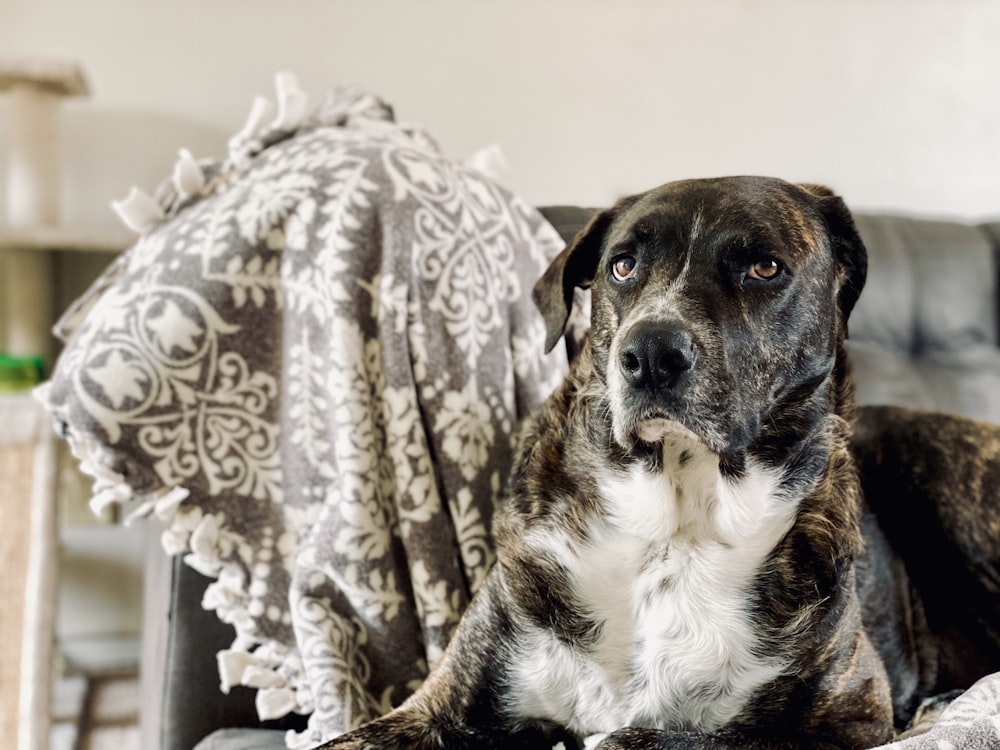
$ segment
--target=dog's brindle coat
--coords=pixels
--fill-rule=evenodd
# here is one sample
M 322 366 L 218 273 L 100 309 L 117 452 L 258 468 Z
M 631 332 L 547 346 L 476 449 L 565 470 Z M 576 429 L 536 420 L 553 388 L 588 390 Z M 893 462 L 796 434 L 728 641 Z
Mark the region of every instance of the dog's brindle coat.
M 545 748 L 595 733 L 609 733 L 600 748 L 865 748 L 887 741 L 924 697 L 1000 667 L 997 600 L 998 516 L 994 507 L 968 500 L 943 529 L 938 506 L 870 509 L 863 501 L 850 441 L 856 412 L 843 348 L 848 316 L 866 280 L 866 252 L 844 203 L 826 189 L 758 177 L 678 182 L 623 200 L 595 217 L 535 286 L 551 349 L 563 334 L 576 286 L 592 289 L 592 330 L 568 375 L 524 436 L 505 507 L 495 525 L 498 561 L 466 613 L 441 664 L 416 694 L 394 712 L 328 744 L 324 748 Z M 919 432 L 898 411 L 872 412 L 856 442 L 880 498 L 921 492 L 916 479 L 886 470 L 883 458 Z M 939 469 L 942 496 L 980 496 L 997 482 L 997 465 L 971 459 L 961 478 Z M 918 451 L 950 453 L 937 427 L 930 428 Z M 943 552 L 951 582 L 934 584 L 934 551 Z M 970 457 L 1000 445 L 995 431 L 984 430 Z M 983 532 L 962 549 L 970 521 Z M 882 510 L 898 518 L 883 533 Z M 907 518 L 921 528 L 912 533 L 899 524 Z

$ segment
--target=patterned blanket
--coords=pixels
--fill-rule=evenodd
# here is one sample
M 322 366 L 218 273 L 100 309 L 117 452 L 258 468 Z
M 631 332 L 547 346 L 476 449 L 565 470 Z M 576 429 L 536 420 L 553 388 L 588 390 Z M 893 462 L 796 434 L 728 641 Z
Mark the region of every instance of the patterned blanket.
M 118 210 L 142 236 L 64 317 L 60 330 L 69 343 L 43 396 L 85 469 L 96 477 L 93 506 L 131 502 L 136 516 L 155 514 L 167 522 L 163 547 L 213 579 L 203 603 L 235 627 L 235 642 L 218 656 L 222 689 L 239 684 L 255 688 L 261 718 L 311 713 L 307 731 L 286 736 L 289 748 L 305 748 L 387 711 L 417 686 L 440 655 L 461 613 L 494 559 L 488 529 L 509 466 L 518 423 L 542 401 L 565 373 L 564 356 L 542 357 L 544 328 L 530 301 L 530 288 L 563 242 L 540 215 L 480 172 L 447 160 L 424 132 L 395 123 L 386 103 L 359 90 L 339 89 L 309 114 L 293 79 L 282 77 L 275 117 L 260 100 L 223 160 L 197 162 L 185 153 L 154 199 L 135 192 Z M 893 750 L 999 747 L 1000 683 L 989 678 L 960 700 L 930 734 L 902 741 Z
M 203 602 L 237 630 L 232 648 L 218 656 L 223 690 L 239 683 L 255 688 L 261 718 L 311 712 L 309 731 L 288 738 L 290 747 L 305 747 L 383 713 L 413 690 L 441 654 L 465 605 L 492 563 L 490 520 L 509 466 L 517 424 L 552 390 L 566 369 L 558 356 L 543 359 L 544 328 L 530 300 L 531 287 L 563 242 L 538 213 L 482 174 L 446 159 L 423 132 L 395 124 L 386 104 L 361 92 L 343 88 L 298 123 L 261 123 L 260 106 L 223 161 L 195 164 L 185 155 L 155 201 L 134 194 L 120 210 L 143 235 L 67 315 L 61 328 L 70 338 L 47 392 L 50 409 L 65 426 L 85 470 L 97 476 L 94 507 L 138 498 L 140 514 L 155 513 L 169 523 L 163 546 L 214 579 Z M 277 119 L 294 105 L 295 88 L 286 86 Z

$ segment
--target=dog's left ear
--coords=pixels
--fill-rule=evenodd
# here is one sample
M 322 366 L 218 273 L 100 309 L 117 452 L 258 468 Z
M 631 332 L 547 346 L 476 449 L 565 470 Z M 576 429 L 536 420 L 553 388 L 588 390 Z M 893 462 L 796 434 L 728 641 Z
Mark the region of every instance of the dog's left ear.
M 588 288 L 593 281 L 600 258 L 605 236 L 617 212 L 617 207 L 598 212 L 587 225 L 553 261 L 535 285 L 533 291 L 533 300 L 543 316 L 546 327 L 545 353 L 550 352 L 563 334 L 571 310 L 575 287 Z
M 845 274 L 838 296 L 838 301 L 844 320 L 847 320 L 864 287 L 867 275 L 868 259 L 867 250 L 857 230 L 851 214 L 844 201 L 826 186 L 807 184 L 799 184 L 801 188 L 812 195 L 829 228 L 832 249 Z

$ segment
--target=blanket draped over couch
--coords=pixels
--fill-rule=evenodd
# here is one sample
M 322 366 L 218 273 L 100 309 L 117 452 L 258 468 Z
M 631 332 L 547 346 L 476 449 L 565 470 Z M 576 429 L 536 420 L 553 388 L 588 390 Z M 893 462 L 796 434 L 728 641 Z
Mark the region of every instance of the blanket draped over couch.
M 355 89 L 338 89 L 308 116 L 294 87 L 282 92 L 277 119 L 265 125 L 259 108 L 221 161 L 184 160 L 153 201 L 137 201 L 130 216 L 144 228 L 140 239 L 63 318 L 62 331 L 69 342 L 44 396 L 86 470 L 96 476 L 94 505 L 131 502 L 139 516 L 154 513 L 166 521 L 164 547 L 213 579 L 203 603 L 235 628 L 235 642 L 217 657 L 223 691 L 238 683 L 255 688 L 262 719 L 294 712 L 311 714 L 308 730 L 286 737 L 289 748 L 307 747 L 387 711 L 414 689 L 441 653 L 463 609 L 493 561 L 489 530 L 493 506 L 500 498 L 520 421 L 540 403 L 566 372 L 563 355 L 543 356 L 544 328 L 530 301 L 531 286 L 563 243 L 537 212 L 479 172 L 446 159 L 423 131 L 396 124 L 386 103 Z M 990 678 L 965 695 L 934 733 L 902 741 L 899 748 L 996 747 L 1000 690 Z
M 446 160 L 422 132 L 392 124 L 389 107 L 362 92 L 341 89 L 295 130 L 269 130 L 236 140 L 225 163 L 202 163 L 201 195 L 184 195 L 182 185 L 166 184 L 159 201 L 167 219 L 151 226 L 65 319 L 73 331 L 52 381 L 48 400 L 89 470 L 97 474 L 96 505 L 134 497 L 168 521 L 165 548 L 216 579 L 203 602 L 237 630 L 232 649 L 218 655 L 223 689 L 235 683 L 258 688 L 258 711 L 267 718 L 293 711 L 313 714 L 308 733 L 289 742 L 302 747 L 375 717 L 410 693 L 440 655 L 462 611 L 492 562 L 489 521 L 505 480 L 517 423 L 544 399 L 565 371 L 558 357 L 543 358 L 544 328 L 530 301 L 530 289 L 562 241 L 534 210 L 478 172 Z

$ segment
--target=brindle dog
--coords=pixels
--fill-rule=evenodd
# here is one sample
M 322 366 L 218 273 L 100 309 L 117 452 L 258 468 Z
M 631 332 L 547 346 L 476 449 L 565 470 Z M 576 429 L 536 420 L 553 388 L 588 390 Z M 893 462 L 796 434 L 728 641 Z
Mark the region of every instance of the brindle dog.
M 827 189 L 759 177 L 676 182 L 627 199 L 598 214 L 551 266 L 534 289 L 552 348 L 563 334 L 576 286 L 592 289 L 592 330 L 562 386 L 553 394 L 524 437 L 505 506 L 495 525 L 498 561 L 467 611 L 441 664 L 401 708 L 322 747 L 329 748 L 548 748 L 559 739 L 569 748 L 588 735 L 605 734 L 599 748 L 866 748 L 889 740 L 924 698 L 1000 668 L 998 576 L 1000 516 L 991 501 L 998 483 L 998 429 L 891 409 L 867 411 L 851 446 L 856 413 L 844 349 L 848 317 L 866 280 L 867 254 L 844 203 Z M 861 455 L 869 504 L 863 498 L 854 453 Z

